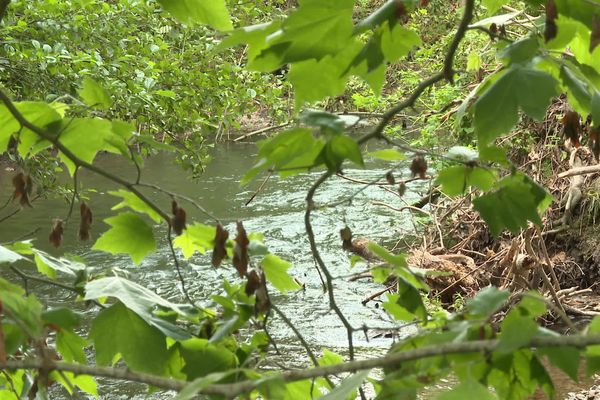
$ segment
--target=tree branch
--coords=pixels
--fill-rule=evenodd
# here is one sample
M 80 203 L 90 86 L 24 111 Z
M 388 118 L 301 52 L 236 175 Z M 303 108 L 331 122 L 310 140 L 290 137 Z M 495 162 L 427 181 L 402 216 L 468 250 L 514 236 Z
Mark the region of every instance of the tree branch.
M 464 37 L 473 17 L 474 4 L 474 0 L 466 0 L 462 19 L 455 35 L 446 55 L 444 62 L 444 68 L 443 73 L 444 77 L 448 82 L 453 83 L 454 67 L 453 69 L 454 57 L 460 43 Z
M 356 371 L 376 368 L 397 367 L 400 363 L 410 361 L 432 357 L 463 353 L 494 352 L 501 342 L 496 339 L 440 344 L 389 354 L 385 356 L 363 360 L 346 362 L 341 364 L 322 366 L 310 369 L 294 370 L 276 375 L 286 382 L 291 382 Z M 37 369 L 48 366 L 51 370 L 72 372 L 77 375 L 81 374 L 140 383 L 151 385 L 162 389 L 180 391 L 191 383 L 182 380 L 166 378 L 154 375 L 133 372 L 128 369 L 111 367 L 102 367 L 56 361 L 51 361 L 48 365 L 39 359 L 28 359 L 24 360 L 10 360 L 0 365 L 0 370 Z M 580 348 L 600 344 L 600 335 L 585 336 L 580 334 L 571 336 L 551 336 L 535 338 L 529 343 L 519 349 L 528 348 L 559 347 L 568 346 Z M 230 399 L 245 393 L 249 393 L 260 385 L 262 381 L 258 380 L 247 380 L 230 384 L 211 384 L 202 389 L 197 393 L 207 395 L 220 395 Z
M 15 106 L 8 96 L 0 89 L 0 100 L 7 108 L 20 125 L 30 130 L 42 138 L 48 141 L 74 163 L 76 167 L 83 167 L 116 183 L 126 188 L 133 193 L 156 212 L 170 225 L 170 216 L 165 212 L 136 188 L 134 183 L 129 182 L 122 178 L 84 161 L 79 158 L 67 147 L 60 142 L 58 136 L 53 135 L 28 121 Z

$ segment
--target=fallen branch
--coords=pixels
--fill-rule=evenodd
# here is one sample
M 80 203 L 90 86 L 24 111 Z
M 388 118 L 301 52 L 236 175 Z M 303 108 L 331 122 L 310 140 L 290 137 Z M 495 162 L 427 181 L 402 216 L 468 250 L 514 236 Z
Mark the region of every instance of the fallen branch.
M 600 173 L 600 164 L 598 165 L 579 167 L 573 168 L 567 171 L 563 172 L 558 175 L 559 178 L 563 178 L 580 175 L 585 175 L 589 174 Z
M 257 135 L 269 132 L 283 128 L 291 124 L 294 121 L 288 121 L 288 122 L 275 126 L 271 126 L 264 128 L 259 129 L 238 137 L 232 140 L 235 142 L 241 141 L 247 138 Z

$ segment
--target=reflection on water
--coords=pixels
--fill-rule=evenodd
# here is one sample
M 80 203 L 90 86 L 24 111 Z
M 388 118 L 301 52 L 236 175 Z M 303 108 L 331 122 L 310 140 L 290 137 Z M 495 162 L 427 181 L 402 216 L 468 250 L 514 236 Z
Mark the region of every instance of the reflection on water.
M 343 353 L 347 345 L 346 332 L 338 318 L 331 312 L 311 255 L 305 233 L 303 219 L 306 191 L 319 175 L 317 171 L 282 180 L 272 177 L 258 196 L 248 206 L 244 205 L 259 185 L 260 180 L 243 188 L 239 186 L 240 177 L 254 164 L 254 145 L 230 144 L 216 147 L 205 174 L 197 181 L 189 180 L 168 154 L 148 158 L 143 169 L 143 180 L 193 198 L 228 225 L 228 229 L 233 233 L 235 220 L 242 220 L 247 230 L 263 232 L 271 251 L 294 263 L 292 274 L 306 285 L 305 290 L 285 296 L 271 292 L 272 298 L 297 326 L 316 351 L 326 348 Z M 359 266 L 351 269 L 348 255 L 340 248 L 339 231 L 346 222 L 357 236 L 366 236 L 374 240 L 393 240 L 414 229 L 408 215 L 371 205 L 373 199 L 401 207 L 397 197 L 373 185 L 356 196 L 349 206 L 333 208 L 314 213 L 314 228 L 323 257 L 334 276 L 337 302 L 354 326 L 390 326 L 391 322 L 372 302 L 367 306 L 361 306 L 361 299 L 381 288 L 376 284 L 364 282 L 349 282 L 345 277 L 359 270 Z M 67 228 L 63 245 L 58 252 L 48 245 L 48 234 L 52 219 L 66 216 L 67 206 L 64 200 L 39 200 L 34 206 L 0 225 L 0 242 L 7 241 L 40 227 L 35 245 L 54 254 L 68 252 L 82 256 L 98 273 L 117 266 L 128 273 L 131 279 L 174 301 L 183 301 L 166 244 L 164 227 L 155 227 L 160 249 L 136 267 L 127 256 L 114 256 L 90 250 L 90 244 L 76 241 L 76 222 Z M 208 256 L 196 256 L 184 264 L 184 274 L 191 296 L 206 304 L 210 296 L 221 292 L 222 279 L 236 281 L 237 277 L 231 268 L 212 268 Z M 106 192 L 116 189 L 113 184 L 86 171 L 81 171 L 80 180 L 85 187 L 98 189 L 96 193 L 91 193 L 89 202 L 94 212 L 93 236 L 97 237 L 109 227 L 100 220 L 111 214 L 110 208 L 120 201 Z M 283 362 L 291 366 L 307 365 L 307 358 L 290 329 L 274 318 L 270 329 L 284 355 Z M 334 176 L 321 188 L 315 199 L 318 204 L 343 199 L 354 194 L 361 186 Z M 383 353 L 390 343 L 388 339 L 367 340 L 362 334 L 356 334 L 357 357 L 362 358 Z M 128 178 L 135 177 L 135 170 L 122 159 L 108 155 L 99 158 L 97 164 L 104 169 Z M 130 398 L 136 393 L 142 398 L 147 398 L 141 386 L 113 383 L 102 384 L 110 394 L 106 398 Z M 365 170 L 349 168 L 344 171 L 348 176 L 364 180 L 371 180 L 385 173 L 386 165 L 370 163 Z M 35 287 L 37 295 L 50 306 L 69 304 L 70 295 L 57 296 L 56 288 Z M 0 173 L 0 203 L 10 196 L 10 181 L 12 173 Z M 406 199 L 409 203 L 427 189 L 424 182 L 409 183 Z M 147 193 L 167 211 L 170 207 L 170 198 L 149 189 Z M 190 206 L 185 206 L 190 220 L 211 223 L 206 217 Z M 407 168 L 403 172 L 404 176 L 410 175 Z

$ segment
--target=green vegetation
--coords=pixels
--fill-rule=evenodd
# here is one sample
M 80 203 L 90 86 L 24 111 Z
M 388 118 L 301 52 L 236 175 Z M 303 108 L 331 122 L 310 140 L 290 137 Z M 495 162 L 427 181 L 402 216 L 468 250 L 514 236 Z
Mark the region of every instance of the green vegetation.
M 60 249 L 67 230 L 79 222 L 78 235 L 82 241 L 90 237 L 93 204 L 88 204 L 77 175 L 85 169 L 109 181 L 115 201 L 106 229 L 89 248 L 112 254 L 124 254 L 138 265 L 166 242 L 174 275 L 186 301 L 182 305 L 122 276 L 92 274 L 80 258 L 66 254 L 56 257 L 19 238 L 0 245 L 0 267 L 22 280 L 0 280 L 0 399 L 48 398 L 59 384 L 70 394 L 80 391 L 99 396 L 97 377 L 144 383 L 155 389 L 178 391 L 176 398 L 254 398 L 283 399 L 415 398 L 419 391 L 452 373 L 459 382 L 439 398 L 526 399 L 540 387 L 549 397 L 555 392 L 544 359 L 575 379 L 580 361 L 585 359 L 588 375 L 600 370 L 600 318 L 595 317 L 584 331 L 567 337 L 541 327 L 540 318 L 551 311 L 573 325 L 564 312 L 547 252 L 530 255 L 544 281 L 533 290 L 488 286 L 469 299 L 454 295 L 456 312 L 431 311 L 424 300 L 437 273 L 411 264 L 409 254 L 397 254 L 372 243 L 367 249 L 383 263 L 371 272 L 375 281 L 395 285 L 381 305 L 398 326 L 409 323 L 419 328 L 415 334 L 391 345 L 387 355 L 357 361 L 354 336 L 370 329 L 348 318 L 338 304 L 331 271 L 321 255 L 313 223 L 314 214 L 347 204 L 353 198 L 317 202 L 319 188 L 347 165 L 365 167 L 365 143 L 382 141 L 387 148 L 367 154 L 391 164 L 381 181 L 405 191 L 405 182 L 395 182 L 399 161 L 412 156 L 410 167 L 414 179 L 427 179 L 428 161 L 437 163 L 436 183 L 448 198 L 464 196 L 488 226 L 490 235 L 522 240 L 526 252 L 553 198 L 545 188 L 506 157 L 516 143 L 529 143 L 526 137 L 507 144 L 501 140 L 508 135 L 531 135 L 518 125 L 545 118 L 554 98 L 565 92 L 567 106 L 561 126 L 575 149 L 584 140 L 597 158 L 600 146 L 600 3 L 596 0 L 505 1 L 493 0 L 454 2 L 412 0 L 377 2 L 346 0 L 283 2 L 204 0 L 52 1 L 1 1 L 3 42 L 0 69 L 0 151 L 17 164 L 9 200 L 28 210 L 37 195 L 52 194 L 69 198 L 64 218 L 51 221 L 50 242 Z M 260 142 L 256 164 L 241 179 L 243 185 L 264 174 L 285 177 L 316 170 L 321 175 L 307 191 L 303 226 L 330 308 L 347 330 L 347 358 L 325 350 L 319 359 L 291 324 L 314 365 L 301 370 L 275 371 L 261 367 L 276 344 L 268 331 L 269 316 L 283 317 L 277 303 L 302 287 L 290 274 L 286 254 L 272 254 L 262 233 L 247 232 L 242 221 L 230 233 L 204 205 L 143 180 L 143 156 L 160 151 L 177 151 L 186 166 L 198 174 L 204 164 L 209 134 L 220 138 L 237 129 L 240 118 L 255 113 L 276 123 L 294 117 L 289 129 Z M 211 266 L 242 283 L 223 280 L 222 291 L 202 300 L 188 292 L 181 270 L 196 253 L 211 255 Z M 29 280 L 71 291 L 75 301 L 94 309 L 85 318 L 70 308 L 44 304 L 26 287 Z M 378 112 L 375 124 L 358 138 L 347 130 L 347 117 L 331 111 Z M 125 159 L 137 174 L 114 174 L 94 161 L 104 151 Z M 206 223 L 188 220 L 185 207 L 202 210 Z M 169 209 L 147 197 L 150 188 L 172 203 Z M 55 176 L 62 171 L 73 180 L 63 188 Z M 350 229 L 341 231 L 344 240 L 352 239 Z

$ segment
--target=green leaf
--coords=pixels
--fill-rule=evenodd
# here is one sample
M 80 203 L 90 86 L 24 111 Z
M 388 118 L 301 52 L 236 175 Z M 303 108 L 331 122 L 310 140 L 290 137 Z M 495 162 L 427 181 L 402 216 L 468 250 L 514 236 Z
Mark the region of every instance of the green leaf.
M 290 263 L 272 254 L 268 254 L 261 262 L 261 266 L 265 274 L 266 279 L 276 288 L 281 292 L 285 293 L 289 290 L 297 290 L 301 288 L 288 273 L 287 270 L 291 267 Z
M 498 346 L 496 351 L 500 353 L 509 353 L 529 344 L 531 340 L 535 337 L 538 331 L 538 326 L 533 319 L 528 316 L 522 316 L 519 310 L 513 309 L 508 314 L 503 321 L 501 325 L 501 334 Z
M 245 184 L 255 177 L 259 172 L 264 171 L 270 168 L 282 168 L 300 158 L 311 150 L 315 142 L 312 131 L 308 129 L 297 128 L 283 132 L 270 139 L 265 140 L 258 143 L 259 149 L 258 157 L 259 161 L 252 169 L 250 169 L 242 179 L 241 183 Z
M 7 264 L 12 264 L 20 260 L 24 260 L 25 258 L 19 254 L 13 251 L 8 249 L 0 244 L 0 264 L 9 263 Z
M 490 400 L 495 400 L 498 398 L 492 393 L 482 384 L 472 379 L 457 384 L 451 391 L 444 392 L 437 396 L 437 400 L 463 400 L 467 399 Z
M 3 309 L 11 311 L 13 316 L 18 320 L 20 328 L 24 326 L 23 330 L 27 331 L 28 336 L 33 336 L 32 339 L 41 338 L 43 331 L 42 306 L 34 295 L 25 296 L 25 292 L 21 287 L 11 284 L 0 277 L 0 299 Z
M 322 357 L 319 358 L 318 361 L 319 366 L 334 365 L 340 364 L 344 362 L 344 358 L 340 355 L 327 349 L 325 349 L 324 348 Z
M 267 45 L 266 39 L 280 28 L 280 23 L 273 21 L 271 22 L 242 27 L 231 32 L 229 32 L 229 36 L 221 41 L 216 48 L 217 51 L 221 51 L 228 48 L 239 45 L 248 45 L 248 57 L 249 63 L 248 68 L 252 70 L 252 60 L 261 53 L 261 52 Z
M 199 223 L 195 223 L 192 225 L 188 225 L 181 235 L 176 237 L 173 242 L 175 248 L 180 248 L 182 251 L 185 258 L 188 259 L 197 251 L 201 254 L 205 254 L 206 251 L 214 247 L 214 240 L 216 232 L 216 228 L 212 226 L 206 225 Z
M 112 227 L 112 228 L 103 234 L 96 242 L 92 248 L 96 250 L 100 250 L 115 254 L 124 253 L 130 255 L 134 263 L 139 264 L 147 254 L 156 251 L 156 242 L 151 228 L 145 221 L 135 214 L 129 213 L 122 213 L 114 217 L 108 218 L 104 221 Z
M 223 346 L 211 344 L 205 339 L 193 338 L 180 342 L 180 353 L 185 362 L 185 366 L 182 371 L 186 373 L 188 380 L 195 379 L 206 376 L 212 373 L 226 371 L 237 366 L 238 362 L 237 357 L 229 350 Z
M 160 330 L 166 335 L 176 339 L 185 339 L 191 337 L 188 333 L 175 325 L 163 319 L 157 317 L 153 312 L 156 307 L 162 307 L 173 311 L 180 315 L 185 316 L 191 315 L 186 306 L 170 302 L 144 287 L 126 279 L 118 277 L 108 277 L 89 281 L 85 287 L 85 300 L 94 300 L 109 297 L 114 297 L 148 323 Z
M 56 271 L 61 272 L 71 277 L 76 277 L 79 272 L 86 269 L 85 265 L 79 262 L 70 260 L 65 258 L 57 258 L 37 249 L 32 249 L 36 266 L 39 272 L 48 276 L 53 279 L 56 277 Z
M 408 265 L 406 259 L 406 254 L 402 253 L 397 255 L 392 254 L 385 249 L 374 242 L 370 242 L 368 245 L 369 250 L 373 252 L 373 253 L 392 265 L 403 268 L 407 268 Z
M 176 99 L 177 95 L 176 92 L 169 90 L 158 90 L 154 93 L 160 96 L 165 97 L 172 99 Z
M 560 71 L 560 78 L 566 88 L 569 102 L 573 109 L 582 115 L 588 115 L 590 112 L 593 92 L 590 91 L 590 88 L 586 78 L 580 74 L 578 74 L 573 70 L 563 64 Z
M 467 71 L 479 71 L 481 67 L 481 58 L 479 54 L 475 52 L 473 52 L 468 55 L 467 60 Z
M 114 196 L 121 197 L 124 199 L 122 201 L 110 209 L 112 210 L 116 210 L 128 207 L 133 210 L 147 215 L 153 220 L 157 223 L 159 223 L 162 221 L 162 217 L 147 204 L 142 200 L 138 196 L 131 192 L 123 189 L 120 189 L 116 191 L 109 191 L 108 193 Z
M 27 121 L 40 128 L 45 129 L 50 125 L 55 124 L 62 120 L 61 115 L 52 107 L 46 103 L 42 102 L 19 102 L 13 104 Z M 19 135 L 18 153 L 25 158 L 30 154 L 34 154 L 48 147 L 50 147 L 51 143 L 42 139 L 35 133 L 28 129 L 24 128 Z M 20 125 L 4 105 L 0 105 L 0 151 L 3 152 L 7 147 L 11 135 L 18 132 L 20 129 Z M 37 151 L 31 151 L 35 145 Z
M 81 319 L 80 315 L 69 309 L 65 308 L 55 308 L 53 309 L 49 309 L 43 312 L 42 317 L 46 324 L 52 324 L 64 329 L 71 330 L 75 329 L 79 324 Z
M 321 398 L 323 400 L 347 400 L 351 395 L 356 396 L 356 391 L 362 384 L 368 376 L 371 370 L 363 370 L 365 371 L 358 372 L 349 377 L 345 379 L 331 391 Z
M 482 0 L 483 5 L 485 6 L 488 12 L 488 16 L 493 14 L 497 11 L 504 5 L 509 2 L 507 1 L 509 0 Z
M 281 30 L 278 35 L 272 35 L 268 48 L 265 48 L 252 64 L 252 67 L 264 71 L 269 71 L 287 63 L 292 63 L 309 59 L 319 60 L 328 55 L 335 55 L 343 50 L 352 35 L 353 27 L 353 0 L 339 0 L 335 2 L 324 2 L 320 0 L 304 0 L 284 21 L 281 26 Z
M 475 104 L 475 113 L 474 120 L 480 148 L 490 143 L 497 137 L 510 131 L 518 121 L 518 110 L 522 109 L 526 114 L 535 119 L 540 120 L 544 117 L 551 98 L 557 94 L 557 82 L 552 76 L 544 72 L 533 69 L 515 65 L 505 71 L 501 71 L 497 74 L 502 74 L 492 85 L 487 88 Z
M 496 189 L 472 201 L 475 208 L 489 226 L 493 235 L 498 236 L 505 228 L 514 233 L 527 226 L 527 221 L 533 222 L 541 226 L 541 220 L 537 210 L 547 203 L 550 198 L 549 194 L 542 188 L 525 176 L 521 174 L 515 174 L 507 177 L 498 183 Z
M 210 385 L 221 380 L 231 373 L 225 373 L 219 372 L 206 375 L 198 378 L 191 382 L 182 390 L 178 393 L 174 400 L 192 400 L 197 398 L 200 391 Z
M 385 149 L 367 153 L 368 156 L 372 157 L 386 161 L 401 161 L 406 159 L 406 155 L 398 150 L 390 148 L 391 149 Z
M 96 81 L 89 77 L 85 77 L 83 81 L 81 88 L 77 91 L 79 95 L 84 101 L 88 106 L 101 109 L 106 109 L 110 108 L 112 104 L 112 100 L 108 92 L 96 82 Z
M 113 130 L 113 124 L 111 121 L 95 118 L 75 118 L 65 123 L 61 133 L 59 141 L 73 153 L 78 158 L 88 163 L 92 163 L 97 153 L 102 150 L 109 150 L 114 151 L 117 146 L 126 146 L 124 138 L 116 134 Z M 60 156 L 72 175 L 75 169 L 75 164 L 65 155 L 61 153 Z
M 384 25 L 381 40 L 381 49 L 386 60 L 391 63 L 396 61 L 405 56 L 415 47 L 420 45 L 421 41 L 418 34 L 408 29 L 397 23 L 390 30 L 387 24 Z
M 322 152 L 322 157 L 330 171 L 337 171 L 346 159 L 351 161 L 360 166 L 364 166 L 364 162 L 362 158 L 362 154 L 359 146 L 357 142 L 349 136 L 342 134 L 335 134 L 326 144 Z
M 538 293 L 534 291 L 528 291 L 523 297 L 521 301 L 519 302 L 518 307 L 521 311 L 521 315 L 530 317 L 535 318 L 540 317 L 546 313 L 546 304 L 543 297 Z
M 530 62 L 537 54 L 539 47 L 539 42 L 537 36 L 531 36 L 515 42 L 506 47 L 499 53 L 499 57 L 509 61 L 504 64 L 521 64 Z
M 359 45 L 353 42 L 349 47 L 342 52 L 334 56 L 328 55 L 319 60 L 311 59 L 292 64 L 286 78 L 292 85 L 294 89 L 295 101 L 296 108 L 299 109 L 304 103 L 318 101 L 329 96 L 333 97 L 341 94 L 344 92 L 349 75 L 345 72 L 348 64 L 359 49 Z M 319 71 L 319 74 L 315 74 L 314 71 Z
M 164 373 L 168 359 L 166 340 L 165 336 L 156 328 L 148 324 L 135 313 L 121 303 L 117 303 L 109 308 L 102 310 L 92 323 L 90 337 L 93 341 L 96 352 L 96 362 L 100 365 L 110 365 L 114 363 L 119 353 L 131 371 L 144 372 L 160 375 Z
M 67 371 L 61 371 L 60 373 L 57 371 L 52 371 L 49 375 L 51 379 L 56 381 L 60 383 L 67 391 L 71 396 L 73 393 L 73 388 L 76 387 L 80 388 L 83 391 L 97 398 L 98 398 L 97 384 L 93 377 L 88 375 L 75 375 L 74 373 Z
M 302 111 L 298 118 L 300 123 L 312 126 L 323 128 L 327 128 L 335 132 L 341 132 L 344 130 L 345 126 L 344 120 L 339 116 L 325 111 L 310 109 Z
M 504 303 L 508 298 L 510 294 L 508 290 L 500 290 L 494 286 L 488 286 L 477 293 L 475 297 L 471 299 L 467 302 L 467 308 L 470 313 L 482 318 L 485 319 L 494 314 Z
M 542 348 L 538 350 L 539 353 L 548 357 L 549 361 L 555 366 L 559 368 L 563 371 L 574 381 L 578 381 L 578 373 L 580 365 L 580 352 L 578 348 L 566 346 L 567 347 L 562 347 Z
M 86 340 L 74 333 L 68 330 L 61 330 L 57 333 L 56 340 L 56 347 L 61 356 L 68 362 L 75 362 L 83 364 L 87 364 L 87 358 L 84 349 L 88 344 Z
M 496 177 L 493 171 L 479 167 L 473 167 L 465 165 L 460 165 L 443 169 L 439 173 L 436 182 L 442 186 L 442 191 L 449 196 L 457 196 L 465 193 L 468 188 L 472 186 L 484 191 L 491 189 L 495 183 Z
M 218 30 L 228 31 L 233 28 L 230 16 L 224 0 L 158 0 L 163 8 L 183 23 L 188 24 L 196 23 L 209 25 Z

